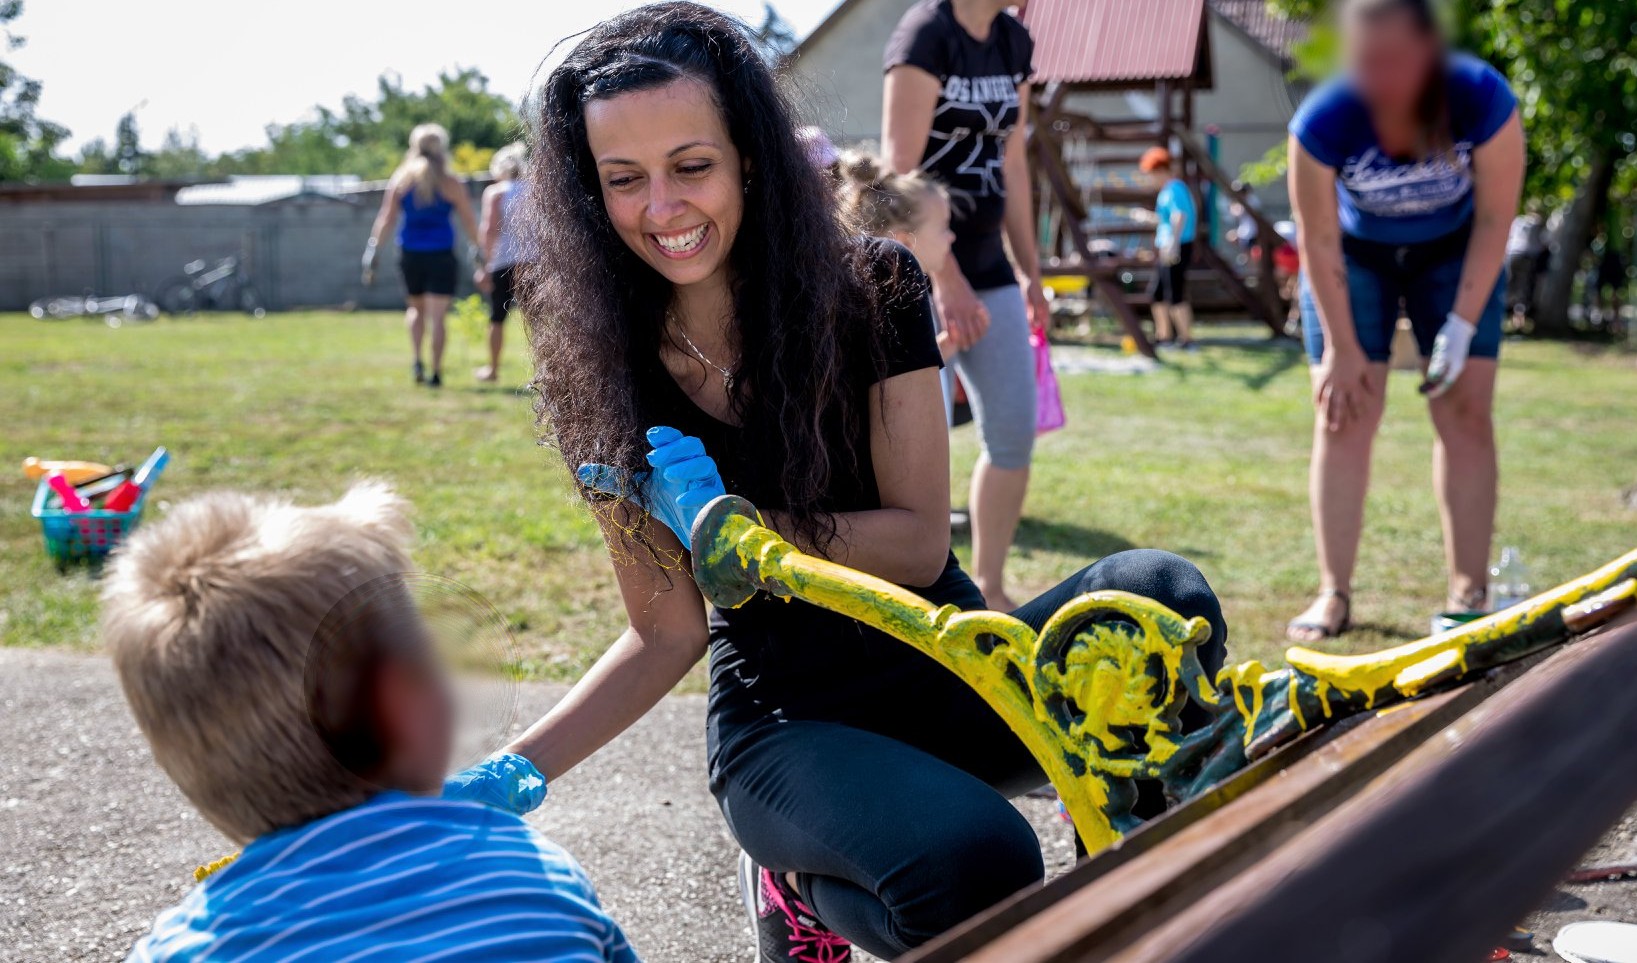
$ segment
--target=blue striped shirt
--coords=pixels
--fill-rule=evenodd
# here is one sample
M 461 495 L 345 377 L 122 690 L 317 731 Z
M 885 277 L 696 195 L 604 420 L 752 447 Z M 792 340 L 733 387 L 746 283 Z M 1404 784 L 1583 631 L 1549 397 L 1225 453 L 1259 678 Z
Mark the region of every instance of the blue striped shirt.
M 133 948 L 128 961 L 310 961 L 316 963 L 363 961 L 584 961 L 588 963 L 638 963 L 620 928 L 605 914 L 583 869 L 568 854 L 511 813 L 483 804 L 417 796 L 393 791 L 308 824 L 268 834 L 251 842 L 237 860 L 195 887 L 178 906 L 161 914 L 152 931 Z

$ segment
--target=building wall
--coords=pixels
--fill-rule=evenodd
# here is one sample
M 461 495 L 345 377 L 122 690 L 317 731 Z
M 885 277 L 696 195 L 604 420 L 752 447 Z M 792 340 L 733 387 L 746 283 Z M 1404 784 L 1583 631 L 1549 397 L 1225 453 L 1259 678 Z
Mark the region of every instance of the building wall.
M 807 122 L 823 127 L 839 144 L 867 141 L 879 142 L 882 114 L 883 52 L 888 39 L 902 16 L 916 0 L 850 0 L 817 35 L 804 44 L 790 71 L 798 106 Z
M 894 26 L 915 0 L 852 0 L 828 28 L 805 44 L 791 68 L 794 90 L 807 122 L 820 125 L 839 143 L 880 140 L 883 51 Z M 1294 108 L 1280 67 L 1266 51 L 1221 17 L 1211 13 L 1208 17 L 1216 89 L 1195 95 L 1195 130 L 1214 124 L 1221 129 L 1221 160 L 1226 171 L 1235 175 L 1244 163 L 1261 158 L 1268 149 L 1282 140 L 1286 123 Z M 1152 96 L 1113 94 L 1077 99 L 1079 107 L 1099 117 L 1156 116 Z M 1283 183 L 1260 191 L 1266 209 L 1282 217 L 1289 210 Z
M 263 302 L 271 309 L 350 305 L 369 308 L 395 308 L 404 305 L 394 252 L 384 250 L 376 284 L 364 289 L 360 277 L 360 259 L 383 194 L 379 190 L 349 194 L 346 199 L 300 198 L 260 205 L 179 205 L 166 201 L 29 202 L 0 204 L 0 310 L 21 310 L 38 298 L 89 293 L 108 295 L 140 293 L 150 296 L 189 261 L 243 253 Z M 461 297 L 473 290 L 467 272 L 461 271 Z

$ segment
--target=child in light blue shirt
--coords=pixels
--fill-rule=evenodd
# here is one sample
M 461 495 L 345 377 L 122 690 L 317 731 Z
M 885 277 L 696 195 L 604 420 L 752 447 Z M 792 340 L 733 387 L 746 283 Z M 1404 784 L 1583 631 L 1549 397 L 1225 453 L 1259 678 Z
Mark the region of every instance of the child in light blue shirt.
M 401 501 L 383 486 L 364 484 L 333 505 L 302 509 L 281 501 L 222 493 L 191 500 L 133 536 L 115 559 L 104 587 L 102 631 L 131 707 L 159 763 L 207 819 L 244 850 L 214 870 L 132 948 L 132 961 L 271 961 L 459 960 L 636 963 L 637 957 L 575 860 L 519 818 L 545 799 L 545 778 L 522 756 L 501 753 L 445 781 L 454 719 L 447 683 L 429 633 L 404 583 L 410 530 Z

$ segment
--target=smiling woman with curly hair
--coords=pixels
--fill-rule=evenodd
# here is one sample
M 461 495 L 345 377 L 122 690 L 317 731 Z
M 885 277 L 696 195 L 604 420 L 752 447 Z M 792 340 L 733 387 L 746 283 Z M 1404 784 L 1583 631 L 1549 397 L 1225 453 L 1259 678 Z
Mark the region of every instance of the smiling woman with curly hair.
M 655 449 L 682 449 L 727 489 L 756 501 L 772 526 L 804 548 L 966 610 L 983 607 L 983 598 L 949 551 L 949 458 L 927 281 L 911 255 L 895 242 L 853 236 L 843 227 L 823 179 L 802 150 L 789 109 L 742 26 L 698 4 L 662 2 L 613 19 L 590 31 L 548 79 L 539 101 L 528 190 L 540 258 L 526 284 L 542 424 L 580 477 L 605 531 L 630 626 L 571 693 L 512 747 L 556 778 L 641 718 L 708 650 L 711 658 L 708 745 L 711 788 L 742 848 L 741 889 L 757 930 L 759 960 L 845 962 L 851 940 L 882 957 L 896 956 L 1043 876 L 1038 839 L 1006 798 L 1045 782 L 1026 749 L 977 694 L 928 657 L 858 622 L 805 604 L 766 598 L 710 614 L 680 561 L 692 515 L 658 495 L 651 475 L 632 498 L 604 499 L 593 464 L 630 478 L 646 470 L 644 428 L 669 425 Z M 1225 632 L 1218 603 L 1196 568 L 1171 554 L 1139 551 L 1108 557 L 1016 612 L 1036 628 L 1070 596 L 1112 587 L 1148 595 L 1214 626 L 1206 667 L 1220 663 Z

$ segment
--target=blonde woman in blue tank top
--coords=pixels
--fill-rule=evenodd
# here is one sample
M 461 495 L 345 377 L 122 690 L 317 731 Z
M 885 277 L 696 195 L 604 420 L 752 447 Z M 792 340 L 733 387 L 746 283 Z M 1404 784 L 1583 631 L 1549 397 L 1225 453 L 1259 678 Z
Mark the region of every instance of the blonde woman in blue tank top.
M 363 257 L 363 276 L 366 286 L 373 281 L 380 243 L 396 227 L 401 269 L 407 296 L 406 323 L 414 352 L 414 381 L 436 388 L 442 385 L 441 368 L 446 336 L 445 319 L 456 285 L 458 264 L 455 253 L 455 217 L 471 242 L 481 247 L 480 234 L 465 185 L 450 170 L 447 132 L 438 124 L 420 124 L 412 131 L 406 156 L 389 181 Z M 421 355 L 427 328 L 431 328 L 432 365 L 429 377 Z M 480 265 L 489 262 L 485 247 Z

